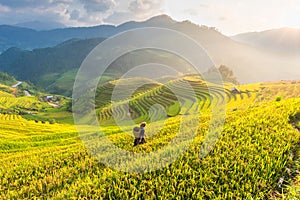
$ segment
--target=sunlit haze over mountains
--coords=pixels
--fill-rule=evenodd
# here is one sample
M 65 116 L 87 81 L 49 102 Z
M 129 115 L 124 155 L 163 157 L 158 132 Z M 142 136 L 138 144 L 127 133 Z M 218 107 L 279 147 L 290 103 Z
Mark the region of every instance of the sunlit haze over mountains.
M 35 22 L 39 21 L 51 24 L 52 29 L 55 22 L 58 28 L 65 26 L 71 27 L 86 26 L 92 26 L 104 24 L 110 24 L 117 25 L 129 21 L 142 21 L 156 15 L 166 14 L 178 21 L 189 20 L 196 24 L 205 25 L 215 27 L 221 32 L 226 35 L 234 35 L 240 33 L 254 31 L 260 31 L 269 29 L 287 27 L 300 28 L 300 1 L 296 0 L 253 1 L 247 0 L 243 1 L 231 0 L 224 1 L 214 0 L 188 0 L 184 1 L 176 0 L 94 0 L 90 1 L 80 0 L 65 0 L 61 1 L 51 0 L 21 0 L 17 1 L 5 0 L 0 0 L 0 24 L 19 24 L 29 26 L 28 22 Z

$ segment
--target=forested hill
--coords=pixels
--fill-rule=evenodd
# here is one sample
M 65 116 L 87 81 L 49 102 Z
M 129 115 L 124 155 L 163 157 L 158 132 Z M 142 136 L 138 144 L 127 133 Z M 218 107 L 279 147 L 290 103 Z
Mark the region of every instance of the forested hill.
M 105 38 L 117 33 L 134 28 L 147 27 L 161 27 L 171 29 L 185 34 L 192 38 L 205 49 L 209 56 L 216 66 L 225 65 L 230 67 L 240 83 L 249 83 L 282 80 L 294 80 L 298 79 L 300 75 L 299 68 L 299 58 L 298 54 L 290 53 L 292 54 L 269 51 L 265 49 L 238 42 L 222 34 L 215 29 L 204 26 L 199 26 L 188 21 L 177 22 L 165 15 L 154 17 L 143 22 L 128 22 L 116 27 L 107 25 L 103 26 L 84 28 L 76 28 L 58 29 L 50 31 L 40 31 L 39 34 L 46 33 L 50 35 L 41 39 L 40 36 L 33 37 L 31 33 L 38 32 L 28 29 L 24 30 L 23 34 L 17 34 L 13 31 L 2 31 L 0 26 L 0 44 L 3 39 L 8 38 L 19 37 L 26 37 L 28 42 L 32 39 L 37 41 L 42 40 L 50 44 L 51 42 L 58 43 L 66 39 L 75 38 L 54 47 L 40 48 L 29 50 L 14 47 L 7 50 L 0 55 L 0 70 L 11 74 L 19 80 L 29 81 L 42 87 L 52 87 L 51 92 L 58 92 L 62 94 L 69 94 L 72 87 L 76 71 L 88 53 Z M 151 52 L 143 52 L 143 56 L 136 56 L 114 62 L 116 64 L 114 72 L 127 72 L 125 70 L 138 64 L 152 63 L 155 61 L 148 59 L 153 57 Z M 166 57 L 164 52 L 157 52 L 155 62 L 168 65 L 172 67 L 177 66 L 186 66 L 176 58 L 172 57 Z M 192 48 L 187 54 L 193 55 L 195 53 Z M 175 41 L 179 49 L 181 45 L 180 41 Z M 85 39 L 81 38 L 100 37 L 102 38 Z M 17 38 L 18 44 L 23 44 Z
M 176 22 L 172 20 L 169 16 L 161 15 L 142 22 L 135 22 L 133 21 L 127 22 L 118 26 L 110 25 L 102 25 L 90 27 L 73 27 L 50 30 L 39 31 L 31 29 L 8 25 L 0 25 L 0 52 L 4 51 L 11 47 L 15 47 L 23 49 L 31 49 L 47 47 L 54 46 L 64 41 L 75 38 L 85 39 L 90 38 L 98 38 L 102 37 L 106 38 L 121 32 L 134 28 L 149 26 L 169 26 Z
M 97 39 L 78 40 L 74 39 L 63 43 L 52 48 L 48 48 L 36 49 L 32 51 L 27 50 L 23 50 L 16 48 L 11 48 L 5 52 L 0 56 L 0 62 L 1 70 L 5 71 L 15 76 L 21 80 L 27 80 L 32 82 L 36 84 L 41 80 L 41 77 L 45 75 L 49 76 L 57 74 L 61 74 L 68 71 L 72 69 L 78 69 L 80 65 L 83 60 L 92 49 L 104 39 L 101 38 L 95 38 Z

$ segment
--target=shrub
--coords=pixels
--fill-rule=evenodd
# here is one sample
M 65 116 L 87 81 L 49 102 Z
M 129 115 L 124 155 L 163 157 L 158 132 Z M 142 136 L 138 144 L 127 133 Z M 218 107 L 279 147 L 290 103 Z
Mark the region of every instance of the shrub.
M 282 97 L 281 96 L 278 96 L 278 98 L 277 96 L 275 100 L 278 102 L 281 101 Z

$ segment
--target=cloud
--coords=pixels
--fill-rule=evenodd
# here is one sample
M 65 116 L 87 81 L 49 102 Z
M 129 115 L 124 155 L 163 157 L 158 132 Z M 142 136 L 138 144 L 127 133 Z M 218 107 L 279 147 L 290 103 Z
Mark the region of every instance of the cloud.
M 80 15 L 80 11 L 76 9 L 72 11 L 70 15 L 70 19 L 72 20 L 76 20 L 79 19 Z
M 30 21 L 54 21 L 61 22 L 65 21 L 69 17 L 66 11 L 67 9 L 74 0 L 8 0 L 0 0 L 0 24 L 13 24 L 25 22 Z
M 30 0 L 32 1 L 27 0 L 23 0 L 17 1 L 13 0 L 9 1 L 0 0 L 0 24 L 14 24 L 37 20 L 42 22 L 45 21 L 53 21 L 63 23 L 68 21 L 69 15 L 66 11 L 72 1 L 73 0 Z
M 139 13 L 147 11 L 145 12 L 147 12 L 160 9 L 160 8 L 162 1 L 150 0 L 135 0 L 130 3 L 129 8 L 130 11 Z
M 267 1 L 251 0 L 240 1 L 232 0 L 225 1 L 213 0 L 202 0 L 201 2 L 197 0 L 101 0 L 0 0 L 0 24 L 14 24 L 29 21 L 54 21 L 62 23 L 68 26 L 89 26 L 102 24 L 103 22 L 117 24 L 133 20 L 141 21 L 159 14 L 167 14 L 179 21 L 187 19 L 199 24 L 203 24 L 216 27 L 224 33 L 229 34 L 250 31 L 264 30 L 276 27 L 288 26 L 295 27 L 299 27 L 300 0 L 291 0 L 287 1 L 281 0 L 275 0 L 271 3 Z
M 69 18 L 68 24 L 74 26 L 83 26 L 98 25 L 102 23 L 103 23 L 103 19 L 105 18 L 113 12 L 118 3 L 115 2 L 115 0 L 77 0 L 75 6 L 70 6 L 70 7 L 67 12 L 68 12 Z
M 209 6 L 208 4 L 198 3 L 196 5 L 192 5 L 188 7 L 186 7 L 183 11 L 183 13 L 191 16 L 199 16 L 202 11 L 203 13 L 203 10 L 206 10 Z
M 128 12 L 114 12 L 114 13 L 105 18 L 104 21 L 110 23 L 114 24 L 118 24 L 122 23 L 126 21 L 129 21 L 132 17 L 133 19 L 133 14 L 132 14 Z
M 80 1 L 84 6 L 85 10 L 88 12 L 105 12 L 113 8 L 116 4 L 114 0 L 80 0 Z
M 0 4 L 1 4 L 8 7 L 13 8 L 18 8 L 33 7 L 37 7 L 42 5 L 47 6 L 45 5 L 49 5 L 49 1 L 47 0 L 8 0 L 10 1 L 4 0 L 0 0 Z
M 148 18 L 162 13 L 161 7 L 164 2 L 164 0 L 134 0 L 129 3 L 128 8 L 124 11 L 116 11 L 114 12 L 106 18 L 105 17 L 104 21 L 107 22 L 115 24 L 119 24 L 122 23 L 126 21 L 137 20 L 143 20 Z
M 185 13 L 191 16 L 198 16 L 199 14 L 198 10 L 196 9 L 190 8 L 185 10 L 184 9 L 184 13 Z
M 226 21 L 228 19 L 224 16 L 220 16 L 219 19 L 221 21 Z
M 68 4 L 73 2 L 73 0 L 0 0 L 0 4 L 6 6 L 10 8 L 17 8 L 15 9 L 22 8 L 40 8 L 44 7 L 45 8 L 53 6 L 60 4 Z
M 162 13 L 160 8 L 165 0 L 87 0 L 0 0 L 0 24 L 13 24 L 36 20 L 41 21 L 54 21 L 62 23 L 68 26 L 88 26 L 102 24 L 103 22 L 108 23 L 119 24 L 131 20 L 143 20 Z
M 0 4 L 0 12 L 9 12 L 11 9 L 8 7 Z

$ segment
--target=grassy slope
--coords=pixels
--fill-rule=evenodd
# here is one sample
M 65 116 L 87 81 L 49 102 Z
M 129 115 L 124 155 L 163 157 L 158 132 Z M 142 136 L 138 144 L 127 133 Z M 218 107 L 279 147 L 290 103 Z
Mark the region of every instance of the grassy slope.
M 47 82 L 55 80 L 55 82 L 53 82 L 46 87 L 46 90 L 51 93 L 56 93 L 61 94 L 67 96 L 71 96 L 73 86 L 77 72 L 77 70 L 71 70 L 67 72 L 62 74 L 55 74 L 55 73 L 48 75 L 50 74 L 48 74 L 41 79 L 46 82 L 41 84 L 46 86 Z
M 16 84 L 17 82 L 15 78 L 6 73 L 0 71 L 0 83 L 11 86 L 12 85 Z
M 195 140 L 189 151 L 178 159 L 175 163 L 161 170 L 141 175 L 118 172 L 104 166 L 96 161 L 86 150 L 79 139 L 73 126 L 69 125 L 49 124 L 43 124 L 25 120 L 18 116 L 6 115 L 0 115 L 0 162 L 2 167 L 0 171 L 0 198 L 32 198 L 32 197 L 62 199 L 72 197 L 103 198 L 151 198 L 155 197 L 165 199 L 180 196 L 187 198 L 216 198 L 220 199 L 237 198 L 254 198 L 273 197 L 276 190 L 281 192 L 277 185 L 279 178 L 287 175 L 285 168 L 293 166 L 294 162 L 289 156 L 295 149 L 299 140 L 299 135 L 289 123 L 289 117 L 300 111 L 300 99 L 293 99 L 276 102 L 275 99 L 280 91 L 272 93 L 264 93 L 265 88 L 275 86 L 273 84 L 262 89 L 260 84 L 239 87 L 244 91 L 249 90 L 253 91 L 250 96 L 246 93 L 230 97 L 227 103 L 227 118 L 223 132 L 213 151 L 203 159 L 199 159 L 198 153 L 208 126 L 209 114 L 203 114 L 199 122 L 200 126 Z M 131 147 L 132 136 L 122 132 L 117 127 L 111 126 L 105 128 L 105 132 L 110 134 L 109 138 L 120 147 L 134 152 L 148 152 L 158 149 L 168 143 L 174 136 L 178 128 L 177 117 L 169 118 L 165 127 L 156 135 L 148 139 L 147 143 L 136 148 Z M 148 125 L 147 129 L 148 133 L 162 124 L 159 122 Z M 299 96 L 298 90 L 293 90 L 293 96 Z M 290 87 L 299 87 L 299 83 Z M 87 132 L 90 127 L 86 127 Z M 130 126 L 126 130 L 130 131 Z
M 54 108 L 49 108 L 45 110 L 47 111 L 41 112 L 39 112 L 34 115 L 22 115 L 22 117 L 28 120 L 34 120 L 43 121 L 54 122 L 62 124 L 74 124 L 73 117 L 72 113 L 64 109 L 58 108 L 60 109 Z
M 31 96 L 19 96 L 18 89 L 3 85 L 0 84 L 0 107 L 1 113 L 19 113 L 36 112 L 50 107 L 47 103 L 41 102 L 37 97 Z
M 118 99 L 124 100 L 128 95 L 129 92 L 133 98 L 136 95 L 153 89 L 161 85 L 160 83 L 155 81 L 151 81 L 150 79 L 140 78 L 127 78 L 125 79 L 117 80 L 113 80 L 108 82 L 101 85 L 97 88 L 96 97 L 96 102 L 97 108 L 100 108 L 111 104 L 111 97 L 114 90 L 116 86 L 118 91 L 117 95 Z M 137 85 L 141 85 L 141 87 L 136 88 Z M 145 85 L 144 86 L 145 83 L 149 83 Z
M 60 95 L 61 99 L 60 104 L 62 106 L 59 108 L 54 108 L 46 102 L 41 101 L 38 97 L 34 96 L 24 96 L 23 90 L 18 88 L 12 88 L 12 87 L 0 84 L 0 113 L 21 114 L 25 118 L 30 120 L 47 121 L 62 123 L 73 124 L 73 120 L 72 113 L 67 110 L 67 104 L 71 100 Z M 41 95 L 43 94 L 38 94 Z

